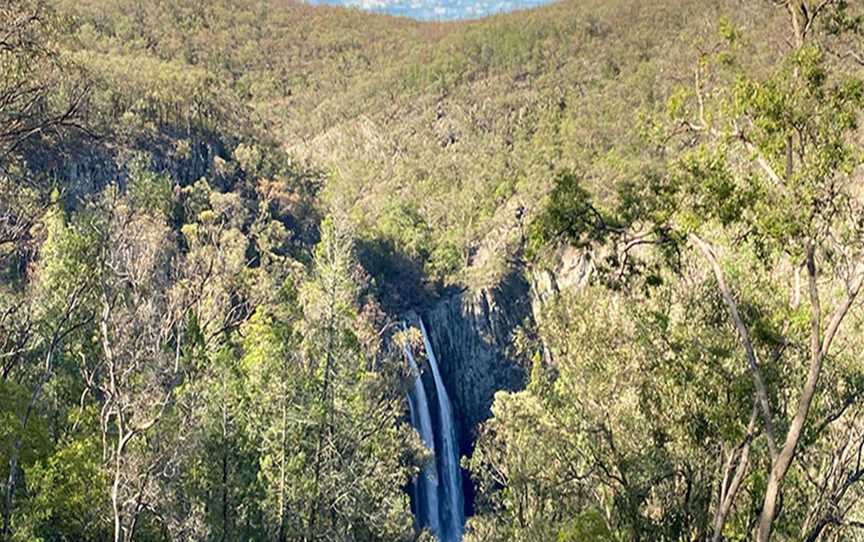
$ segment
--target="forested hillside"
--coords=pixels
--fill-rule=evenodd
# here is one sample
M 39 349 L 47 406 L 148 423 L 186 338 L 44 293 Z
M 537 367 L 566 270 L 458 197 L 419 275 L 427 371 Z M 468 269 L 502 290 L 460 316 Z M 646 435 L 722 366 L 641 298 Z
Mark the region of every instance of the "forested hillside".
M 0 12 L 0 541 L 124 540 L 455 541 L 467 511 L 464 541 L 864 540 L 862 307 L 864 202 L 860 121 L 864 99 L 864 9 L 845 0 L 565 0 L 545 7 L 468 22 L 430 23 L 281 0 L 4 0 Z M 421 326 L 423 315 L 445 301 L 449 315 L 471 310 L 469 351 L 510 361 L 525 389 L 498 392 L 479 427 L 462 427 L 482 414 L 459 412 L 466 386 L 452 381 L 477 359 L 447 360 L 460 346 L 439 347 L 443 332 Z M 466 503 L 458 480 L 441 477 L 442 455 L 461 451 Z M 511 330 L 497 317 L 511 305 L 522 307 Z M 455 525 L 446 535 L 438 530 L 438 510 Z M 431 500 L 446 482 L 448 503 Z M 425 423 L 417 409 L 437 405 Z

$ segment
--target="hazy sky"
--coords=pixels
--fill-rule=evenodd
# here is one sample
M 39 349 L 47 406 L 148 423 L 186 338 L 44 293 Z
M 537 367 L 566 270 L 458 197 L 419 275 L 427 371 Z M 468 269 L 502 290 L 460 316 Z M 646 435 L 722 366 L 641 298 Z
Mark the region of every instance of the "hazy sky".
M 311 3 L 352 6 L 367 10 L 392 14 L 427 20 L 442 20 L 476 18 L 500 12 L 528 8 L 547 3 L 551 0 L 373 0 L 307 0 Z

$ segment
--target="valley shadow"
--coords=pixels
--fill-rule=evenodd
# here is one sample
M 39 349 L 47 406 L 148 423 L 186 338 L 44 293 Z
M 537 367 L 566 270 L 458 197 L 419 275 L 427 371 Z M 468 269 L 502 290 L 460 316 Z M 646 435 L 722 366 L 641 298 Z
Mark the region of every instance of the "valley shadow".
M 456 286 L 445 286 L 439 281 L 429 279 L 425 269 L 425 262 L 423 258 L 411 255 L 400 249 L 394 240 L 386 238 L 365 238 L 357 241 L 355 246 L 357 257 L 362 267 L 369 276 L 367 292 L 376 298 L 384 311 L 389 314 L 400 314 L 417 307 L 427 306 L 441 298 L 462 291 Z

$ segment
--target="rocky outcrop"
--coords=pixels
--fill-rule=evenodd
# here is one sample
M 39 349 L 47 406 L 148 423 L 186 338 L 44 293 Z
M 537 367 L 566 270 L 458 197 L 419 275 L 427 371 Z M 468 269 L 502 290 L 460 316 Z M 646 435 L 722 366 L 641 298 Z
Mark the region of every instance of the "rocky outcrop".
M 124 184 L 129 174 L 128 165 L 135 155 L 146 156 L 148 168 L 155 172 L 168 174 L 174 182 L 183 186 L 193 183 L 202 177 L 212 178 L 219 175 L 218 166 L 226 161 L 220 157 L 225 154 L 225 148 L 219 139 L 204 134 L 184 141 L 186 148 L 180 153 L 177 148 L 177 140 L 164 136 L 153 140 L 120 145 L 112 142 L 75 139 L 65 142 L 62 148 L 45 148 L 37 149 L 27 155 L 28 164 L 33 171 L 57 182 L 64 187 L 67 195 L 73 201 L 99 191 L 107 185 L 116 182 Z
M 430 339 L 440 364 L 443 378 L 453 401 L 457 415 L 462 452 L 470 454 L 476 426 L 490 416 L 490 410 L 496 390 L 519 390 L 524 384 L 525 370 L 508 352 L 512 332 L 531 315 L 531 298 L 529 285 L 520 273 L 514 273 L 496 286 L 475 291 L 466 290 L 442 300 L 420 313 L 425 322 Z
M 572 248 L 562 248 L 555 257 L 556 265 L 548 269 L 533 268 L 513 270 L 495 285 L 473 290 L 467 289 L 444 298 L 419 312 L 423 318 L 440 366 L 446 386 L 454 403 L 463 455 L 472 451 L 477 426 L 490 417 L 495 393 L 500 390 L 520 390 L 525 384 L 526 369 L 515 358 L 511 349 L 512 335 L 517 327 L 537 317 L 544 304 L 563 291 L 582 286 L 589 280 L 593 268 L 590 253 Z
M 556 297 L 560 292 L 580 287 L 586 284 L 589 280 L 594 268 L 591 252 L 573 247 L 566 246 L 559 249 L 554 256 L 555 265 L 551 267 L 532 267 L 527 271 L 530 277 L 533 314 L 535 318 L 539 317 L 539 312 L 545 304 Z
M 515 391 L 524 388 L 527 369 L 515 358 L 512 346 L 513 334 L 521 324 L 530 323 L 542 313 L 543 306 L 562 292 L 586 284 L 594 270 L 590 252 L 571 248 L 563 248 L 554 255 L 554 265 L 548 268 L 526 268 L 521 257 L 503 277 L 496 280 L 494 285 L 463 290 L 443 297 L 419 310 L 403 313 L 402 318 L 410 325 L 418 326 L 417 317 L 422 317 L 454 414 L 460 456 L 470 456 L 474 450 L 478 426 L 490 417 L 495 394 L 501 390 Z M 463 469 L 461 479 L 466 515 L 473 515 L 476 489 L 468 472 Z M 438 401 L 436 387 L 433 383 L 428 364 L 422 364 L 422 383 L 426 396 Z M 430 413 L 432 427 L 442 427 L 438 412 L 434 408 Z

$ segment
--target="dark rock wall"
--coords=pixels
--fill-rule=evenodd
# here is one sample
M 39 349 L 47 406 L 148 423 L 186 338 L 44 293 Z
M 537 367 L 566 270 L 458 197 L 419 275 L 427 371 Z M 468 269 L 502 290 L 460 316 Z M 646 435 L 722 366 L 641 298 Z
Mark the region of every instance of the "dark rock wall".
M 524 386 L 525 369 L 508 355 L 511 334 L 531 313 L 531 300 L 529 286 L 522 276 L 516 273 L 495 287 L 472 292 L 467 290 L 444 299 L 421 313 L 455 410 L 463 455 L 471 451 L 477 425 L 488 418 L 495 392 L 499 390 L 517 390 Z
M 557 266 L 551 269 L 515 269 L 495 286 L 474 291 L 466 290 L 444 298 L 420 312 L 425 324 L 438 360 L 444 381 L 454 406 L 463 454 L 471 454 L 477 426 L 491 416 L 491 408 L 495 393 L 500 390 L 520 390 L 525 386 L 526 369 L 515 359 L 511 350 L 512 335 L 518 326 L 537 317 L 543 306 L 562 291 L 582 287 L 590 278 L 593 266 L 589 252 L 566 247 L 556 256 Z
M 66 194 L 71 200 L 77 200 L 94 193 L 115 182 L 124 185 L 128 176 L 128 163 L 137 154 L 143 153 L 149 160 L 149 168 L 155 172 L 168 174 L 178 184 L 184 186 L 193 183 L 202 177 L 207 177 L 211 183 L 219 176 L 218 165 L 227 161 L 221 157 L 227 152 L 220 140 L 207 134 L 202 134 L 189 140 L 189 149 L 185 156 L 177 156 L 171 138 L 164 137 L 151 141 L 120 145 L 111 142 L 83 139 L 73 139 L 62 147 L 37 149 L 27 155 L 29 165 L 34 172 L 56 182 L 65 188 Z

